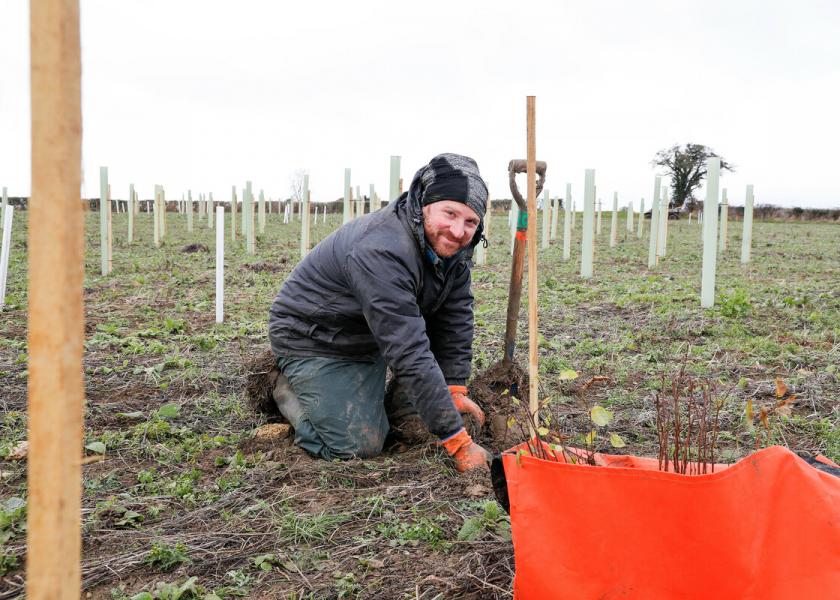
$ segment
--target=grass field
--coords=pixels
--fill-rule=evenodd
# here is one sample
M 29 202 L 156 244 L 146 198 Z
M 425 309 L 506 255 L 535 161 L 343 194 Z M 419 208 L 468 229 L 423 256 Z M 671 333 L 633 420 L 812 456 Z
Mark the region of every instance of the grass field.
M 311 459 L 284 440 L 256 439 L 252 435 L 265 419 L 248 412 L 244 400 L 245 360 L 267 347 L 267 308 L 299 257 L 299 223 L 283 226 L 281 215 L 272 214 L 254 257 L 227 236 L 225 324 L 214 324 L 214 233 L 196 219 L 196 232 L 186 235 L 183 215 L 169 213 L 169 233 L 163 248 L 152 248 L 151 216 L 139 214 L 135 244 L 125 244 L 126 214 L 114 214 L 113 274 L 99 277 L 99 228 L 96 214 L 88 214 L 85 293 L 86 444 L 106 458 L 84 466 L 84 586 L 93 598 L 190 598 L 509 598 L 514 571 L 508 520 L 494 500 L 488 479 L 480 474 L 457 475 L 437 447 L 427 446 L 391 451 L 374 460 L 329 463 Z M 730 462 L 760 446 L 774 443 L 840 460 L 840 225 L 818 223 L 756 223 L 751 267 L 740 267 L 740 222 L 731 222 L 728 248 L 720 257 L 715 309 L 699 309 L 700 226 L 671 221 L 667 255 L 656 270 L 647 270 L 647 238 L 626 237 L 622 218 L 618 246 L 610 250 L 608 215 L 597 243 L 594 279 L 580 280 L 578 250 L 564 263 L 560 240 L 539 256 L 541 396 L 553 430 L 577 442 L 590 430 L 589 409 L 597 403 L 615 416 L 594 442 L 599 451 L 657 455 L 653 397 L 681 365 L 698 381 L 716 385 L 722 402 L 719 457 Z M 6 308 L 0 315 L 0 458 L 8 456 L 26 435 L 26 212 L 17 213 Z M 488 266 L 474 269 L 475 317 L 474 374 L 501 358 L 510 263 L 507 218 L 497 213 L 492 224 Z M 2 460 L 0 472 L 0 600 L 21 594 L 25 556 L 25 461 Z M 526 292 L 519 329 L 519 360 L 527 365 Z M 775 414 L 777 377 L 787 386 L 790 413 Z M 313 230 L 313 242 L 323 238 L 341 219 L 337 214 Z M 748 401 L 756 414 L 768 409 L 767 423 L 746 417 Z M 607 433 L 619 433 L 627 447 L 612 450 Z M 195 242 L 210 248 L 186 253 L 182 247 Z M 522 439 L 512 432 L 510 446 Z

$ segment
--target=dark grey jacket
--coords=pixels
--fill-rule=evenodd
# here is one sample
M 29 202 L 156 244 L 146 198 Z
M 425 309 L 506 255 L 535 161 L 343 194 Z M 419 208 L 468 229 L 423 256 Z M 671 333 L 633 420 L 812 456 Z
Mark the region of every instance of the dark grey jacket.
M 423 229 L 422 210 L 416 199 L 405 193 L 387 207 L 346 224 L 318 244 L 294 269 L 283 285 L 270 310 L 269 336 L 275 356 L 331 356 L 367 360 L 383 355 L 394 374 L 410 391 L 416 409 L 430 432 L 444 439 L 464 427 L 446 385 L 464 385 L 470 374 L 473 332 L 473 299 L 470 288 L 470 258 L 482 232 L 480 227 L 469 246 L 444 263 L 428 254 Z

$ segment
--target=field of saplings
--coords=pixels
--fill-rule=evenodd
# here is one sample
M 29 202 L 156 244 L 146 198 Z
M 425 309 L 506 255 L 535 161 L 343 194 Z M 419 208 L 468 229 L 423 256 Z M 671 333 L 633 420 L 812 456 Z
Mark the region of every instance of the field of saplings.
M 86 384 L 82 576 L 86 597 L 114 599 L 239 598 L 483 599 L 512 597 L 513 557 L 509 521 L 485 473 L 457 474 L 445 454 L 433 444 L 391 445 L 378 459 L 341 462 L 314 460 L 293 446 L 284 431 L 248 409 L 246 381 L 250 360 L 266 350 L 268 306 L 300 257 L 300 222 L 272 212 L 252 254 L 226 233 L 224 323 L 215 323 L 215 234 L 199 216 L 188 234 L 184 214 L 169 213 L 161 247 L 154 247 L 151 214 L 137 214 L 133 244 L 126 242 L 127 214 L 113 213 L 112 273 L 101 277 L 98 213 L 86 214 L 84 371 Z M 683 219 L 669 222 L 667 252 L 654 270 L 647 267 L 649 220 L 641 238 L 626 229 L 621 213 L 616 247 L 609 247 L 609 213 L 604 214 L 602 233 L 596 236 L 594 277 L 579 278 L 582 217 L 577 217 L 570 260 L 563 261 L 562 233 L 538 256 L 540 432 L 551 440 L 604 452 L 654 456 L 661 452 L 656 409 L 691 388 L 704 390 L 716 412 L 715 462 L 732 462 L 759 447 L 776 444 L 840 461 L 840 224 L 755 221 L 751 263 L 740 264 L 741 221 L 729 221 L 727 248 L 719 254 L 715 307 L 700 309 L 701 225 Z M 5 308 L 0 320 L 0 599 L 16 597 L 23 592 L 25 558 L 27 386 L 27 211 L 16 211 Z M 496 388 L 486 385 L 487 372 L 502 356 L 511 261 L 508 214 L 498 211 L 493 216 L 486 264 L 474 267 L 475 329 L 473 376 L 489 419 L 477 440 L 497 452 L 523 441 L 530 425 L 521 417 L 527 386 Z M 528 370 L 527 289 L 519 322 L 517 360 Z M 340 213 L 313 222 L 313 246 L 341 224 Z

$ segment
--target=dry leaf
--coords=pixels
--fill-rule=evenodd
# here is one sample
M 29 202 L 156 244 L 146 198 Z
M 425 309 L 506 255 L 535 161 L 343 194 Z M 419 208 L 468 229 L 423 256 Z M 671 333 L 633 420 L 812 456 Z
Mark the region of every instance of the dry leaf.
M 748 399 L 746 404 L 745 411 L 745 415 L 748 423 L 752 422 L 754 417 L 752 399 Z
M 9 454 L 6 459 L 9 460 L 23 460 L 27 458 L 28 452 L 29 443 L 27 440 L 23 440 L 14 446 Z
M 791 396 L 778 402 L 774 410 L 775 414 L 787 417 L 790 417 L 792 413 L 792 406 L 796 400 L 796 395 Z
M 781 378 L 777 377 L 775 380 L 775 394 L 777 398 L 781 398 L 788 393 L 788 388 Z
M 563 381 L 567 381 L 576 379 L 579 375 L 575 370 L 569 369 L 565 369 L 560 372 L 559 376 L 559 380 Z
M 593 383 L 603 381 L 608 381 L 610 377 L 602 376 L 594 376 L 581 386 L 581 391 L 588 389 Z
M 766 408 L 762 407 L 760 411 L 759 418 L 761 422 L 765 429 L 769 431 L 770 428 L 768 416 L 768 412 Z

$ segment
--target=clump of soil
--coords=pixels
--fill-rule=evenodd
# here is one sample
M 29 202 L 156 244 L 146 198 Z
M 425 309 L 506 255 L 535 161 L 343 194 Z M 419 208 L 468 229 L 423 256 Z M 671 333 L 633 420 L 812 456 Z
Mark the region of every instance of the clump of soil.
M 500 360 L 481 373 L 474 377 L 469 387 L 469 397 L 480 405 L 486 416 L 485 426 L 479 431 L 470 431 L 473 438 L 484 446 L 496 451 L 505 450 L 527 438 L 527 399 L 522 398 L 527 394 L 529 382 L 527 373 L 515 362 L 507 366 Z M 516 424 L 509 428 L 508 423 L 513 416 Z M 512 396 L 521 400 L 518 406 L 512 401 Z
M 244 268 L 253 272 L 279 272 L 287 262 L 287 257 L 280 257 L 277 262 L 277 264 L 273 264 L 266 262 L 261 262 L 246 264 L 243 265 Z
M 182 247 L 181 252 L 187 253 L 204 252 L 209 252 L 209 248 L 205 245 L 200 243 L 193 243 Z
M 244 365 L 246 373 L 246 400 L 249 408 L 259 414 L 263 414 L 269 417 L 276 418 L 282 417 L 272 395 L 275 384 L 280 373 L 276 365 L 276 360 L 271 350 L 266 350 L 258 354 L 250 357 Z

